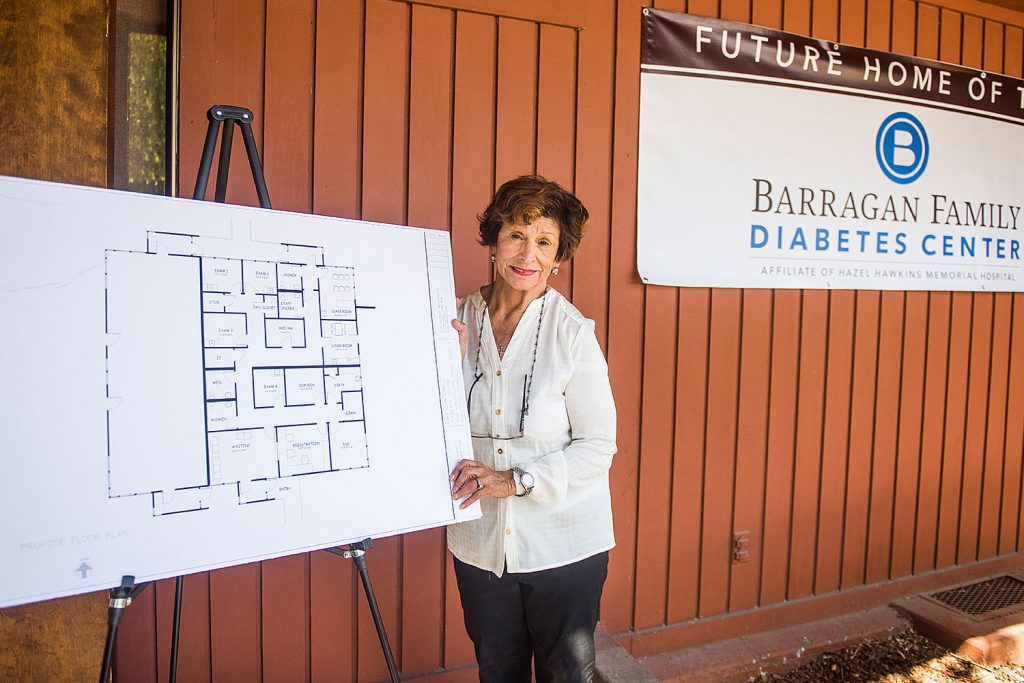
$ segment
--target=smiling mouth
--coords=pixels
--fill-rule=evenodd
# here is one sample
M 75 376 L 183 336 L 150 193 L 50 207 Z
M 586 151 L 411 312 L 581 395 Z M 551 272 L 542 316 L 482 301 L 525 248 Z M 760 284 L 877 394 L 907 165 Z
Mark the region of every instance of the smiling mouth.
M 537 270 L 532 270 L 528 269 L 518 268 L 514 266 L 509 267 L 517 274 L 521 276 L 529 276 L 534 274 L 538 272 Z

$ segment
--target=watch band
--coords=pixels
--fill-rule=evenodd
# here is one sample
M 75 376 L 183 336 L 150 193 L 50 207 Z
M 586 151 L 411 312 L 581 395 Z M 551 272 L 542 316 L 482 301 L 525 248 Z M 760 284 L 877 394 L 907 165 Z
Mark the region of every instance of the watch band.
M 532 482 L 533 477 L 520 467 L 515 465 L 511 470 L 513 472 L 514 484 L 515 482 L 517 492 L 515 494 L 516 497 L 526 497 L 533 491 L 534 485 Z M 529 476 L 531 482 L 528 486 L 523 482 L 524 476 Z M 522 493 L 517 493 L 520 488 L 524 489 Z

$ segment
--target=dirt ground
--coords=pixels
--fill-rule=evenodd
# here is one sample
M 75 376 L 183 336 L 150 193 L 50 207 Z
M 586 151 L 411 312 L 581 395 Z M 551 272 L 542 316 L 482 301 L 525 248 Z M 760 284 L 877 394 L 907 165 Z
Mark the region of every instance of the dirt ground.
M 840 651 L 823 655 L 794 670 L 781 674 L 769 674 L 760 679 L 765 683 L 959 683 L 966 682 L 989 683 L 1024 683 L 1024 665 L 1006 665 L 995 667 L 980 666 L 955 654 L 912 630 L 908 631 L 883 640 L 868 640 Z

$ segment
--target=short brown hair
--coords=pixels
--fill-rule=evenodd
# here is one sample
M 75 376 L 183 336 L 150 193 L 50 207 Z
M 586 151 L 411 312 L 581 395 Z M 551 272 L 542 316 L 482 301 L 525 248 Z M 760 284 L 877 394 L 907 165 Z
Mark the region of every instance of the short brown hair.
M 528 224 L 540 217 L 550 218 L 559 226 L 559 242 L 556 257 L 557 262 L 563 262 L 572 256 L 583 236 L 589 219 L 589 213 L 577 197 L 563 188 L 557 183 L 538 175 L 524 175 L 506 182 L 499 188 L 488 206 L 477 218 L 480 224 L 480 244 L 486 246 L 496 245 L 499 232 L 504 224 Z

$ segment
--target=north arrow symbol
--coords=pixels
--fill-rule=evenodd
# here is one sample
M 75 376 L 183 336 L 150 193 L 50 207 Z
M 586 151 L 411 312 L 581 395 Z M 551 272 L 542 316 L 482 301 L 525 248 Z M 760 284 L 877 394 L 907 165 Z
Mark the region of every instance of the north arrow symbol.
M 84 561 L 80 565 L 76 570 L 80 575 L 83 579 L 87 578 L 88 574 L 93 568 Z

